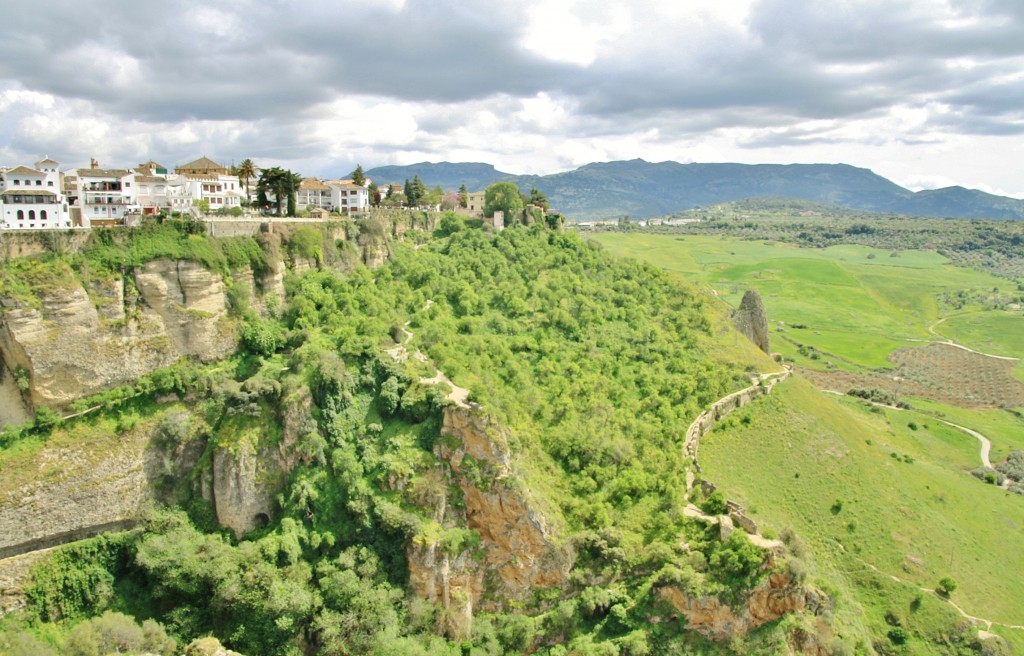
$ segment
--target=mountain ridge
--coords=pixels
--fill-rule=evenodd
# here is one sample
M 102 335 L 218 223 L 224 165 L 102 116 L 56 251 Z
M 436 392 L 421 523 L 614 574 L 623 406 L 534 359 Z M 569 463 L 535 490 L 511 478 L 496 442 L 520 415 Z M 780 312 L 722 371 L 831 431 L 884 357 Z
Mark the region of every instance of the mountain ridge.
M 913 192 L 865 168 L 844 164 L 772 164 L 648 162 L 640 159 L 588 163 L 573 170 L 545 175 L 505 173 L 486 163 L 425 162 L 411 165 L 376 167 L 366 174 L 381 183 L 398 182 L 418 175 L 427 186 L 454 190 L 464 183 L 471 192 L 498 181 L 512 181 L 525 192 L 534 187 L 544 192 L 553 205 L 573 220 L 600 219 L 624 217 L 647 218 L 718 203 L 765 196 L 790 197 L 833 204 L 847 208 L 893 214 L 957 218 L 1024 219 L 1024 201 L 957 186 Z

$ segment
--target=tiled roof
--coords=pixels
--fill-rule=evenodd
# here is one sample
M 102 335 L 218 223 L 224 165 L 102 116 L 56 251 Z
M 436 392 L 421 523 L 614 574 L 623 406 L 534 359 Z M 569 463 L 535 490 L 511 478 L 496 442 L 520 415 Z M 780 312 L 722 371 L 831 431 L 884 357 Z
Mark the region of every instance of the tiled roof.
M 79 177 L 83 178 L 88 177 L 112 177 L 121 178 L 131 173 L 127 170 L 119 169 L 102 169 L 82 168 L 77 171 Z
M 226 169 L 228 168 L 204 156 L 192 162 L 176 167 L 176 170 L 191 170 Z
M 43 157 L 45 158 L 35 163 L 36 166 L 41 166 L 43 165 L 55 167 L 59 167 L 59 162 L 56 161 L 48 157 Z
M 300 189 L 328 190 L 330 186 L 316 178 L 304 178 L 300 184 Z
M 20 175 L 45 175 L 44 172 L 21 165 L 20 165 L 5 172 L 7 175 L 11 175 L 15 174 Z
M 21 190 L 14 189 L 10 190 L 6 190 L 0 194 L 5 196 L 12 195 L 35 196 L 47 196 L 56 197 L 56 193 L 52 191 L 40 190 Z

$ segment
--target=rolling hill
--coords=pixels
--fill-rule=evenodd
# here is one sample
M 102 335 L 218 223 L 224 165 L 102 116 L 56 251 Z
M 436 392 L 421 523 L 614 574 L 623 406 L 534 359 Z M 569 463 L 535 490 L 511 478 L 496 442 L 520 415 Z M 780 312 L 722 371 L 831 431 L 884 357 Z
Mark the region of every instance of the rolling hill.
M 1024 219 L 1024 201 L 957 187 L 913 192 L 869 170 L 844 164 L 766 164 L 649 162 L 636 160 L 587 164 L 572 171 L 542 176 L 508 174 L 483 163 L 423 163 L 406 166 L 388 166 L 367 170 L 367 176 L 381 183 L 400 182 L 418 175 L 428 185 L 454 190 L 464 183 L 471 192 L 498 181 L 513 181 L 525 192 L 535 186 L 546 194 L 554 207 L 576 220 L 624 217 L 647 218 L 701 206 L 752 197 L 777 196 L 811 200 L 862 210 L 918 216 L 963 218 Z

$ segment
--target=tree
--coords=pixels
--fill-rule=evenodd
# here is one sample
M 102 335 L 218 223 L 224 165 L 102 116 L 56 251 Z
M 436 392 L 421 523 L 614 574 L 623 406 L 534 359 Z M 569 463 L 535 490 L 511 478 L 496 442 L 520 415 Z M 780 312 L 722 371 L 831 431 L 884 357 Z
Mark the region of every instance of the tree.
M 523 209 L 524 205 L 517 185 L 510 182 L 499 182 L 488 186 L 485 191 L 484 216 L 493 217 L 496 211 L 503 211 L 506 226 L 510 225 L 518 213 Z
M 362 166 L 358 163 L 355 169 L 351 174 L 352 183 L 360 187 L 364 186 L 366 179 Z
M 371 181 L 368 187 L 368 194 L 370 202 L 373 207 L 379 207 L 382 199 L 377 183 Z
M 408 207 L 416 207 L 426 203 L 428 192 L 425 185 L 417 174 L 411 182 L 406 178 L 404 193 L 406 197 L 406 202 Z
M 938 593 L 944 597 L 948 597 L 957 589 L 958 585 L 955 580 L 948 576 L 941 578 L 936 589 Z
M 245 191 L 246 201 L 250 202 L 249 187 L 249 183 L 251 179 L 256 178 L 259 170 L 254 164 L 251 159 L 247 158 L 241 161 L 233 170 L 233 174 L 238 177 Z
M 545 194 L 536 188 L 532 188 L 529 197 L 529 203 L 542 208 L 546 211 L 546 210 L 550 209 L 550 204 Z
M 462 184 L 459 189 L 458 193 L 459 201 L 459 207 L 464 208 L 468 208 L 468 191 L 466 185 Z
M 289 216 L 295 216 L 295 196 L 302 179 L 300 175 L 277 167 L 272 167 L 262 170 L 257 187 L 261 200 L 265 198 L 268 192 L 274 194 L 276 205 L 276 216 L 282 216 L 282 206 L 287 198 Z

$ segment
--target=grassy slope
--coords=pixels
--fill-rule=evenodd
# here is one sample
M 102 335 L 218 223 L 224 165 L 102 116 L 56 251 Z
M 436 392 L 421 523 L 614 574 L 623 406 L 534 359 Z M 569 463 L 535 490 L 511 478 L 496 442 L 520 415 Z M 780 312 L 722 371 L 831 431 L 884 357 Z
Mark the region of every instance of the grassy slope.
M 832 584 L 846 589 L 866 611 L 865 621 L 879 627 L 889 606 L 902 612 L 889 593 L 878 591 L 876 577 L 865 572 L 874 566 L 882 575 L 897 576 L 904 584 L 895 587 L 903 597 L 917 587 L 932 588 L 941 577 L 950 575 L 961 584 L 952 598 L 972 614 L 1011 624 L 1024 624 L 1024 580 L 1014 574 L 1024 569 L 1024 552 L 1008 543 L 1024 524 L 1024 505 L 1020 498 L 979 482 L 960 469 L 977 456 L 974 441 L 918 416 L 919 430 L 909 430 L 907 413 L 875 414 L 856 402 L 823 394 L 797 377 L 779 387 L 774 395 L 740 411 L 751 415 L 749 426 L 737 421 L 731 429 L 712 433 L 701 445 L 700 459 L 706 476 L 723 487 L 728 496 L 747 506 L 759 520 L 777 528 L 792 526 L 807 543 L 819 569 Z M 1024 634 L 1020 634 L 1017 648 L 1024 648 Z M 837 500 L 842 502 L 842 510 L 832 512 Z M 918 630 L 934 630 L 923 624 Z
M 1014 289 L 1010 282 L 979 272 L 950 266 L 947 259 L 932 252 L 904 251 L 894 258 L 890 252 L 861 246 L 839 246 L 822 249 L 803 249 L 784 244 L 724 239 L 719 237 L 605 233 L 592 237 L 614 253 L 637 257 L 711 287 L 732 305 L 736 305 L 746 288 L 755 287 L 762 293 L 770 320 L 807 325 L 808 330 L 789 330 L 785 335 L 849 361 L 851 369 L 858 365 L 873 368 L 891 366 L 885 357 L 891 350 L 933 338 L 927 327 L 942 317 L 935 294 L 958 289 Z M 999 336 L 1024 332 L 1011 329 L 1024 321 L 1019 315 L 1005 318 L 1011 325 L 1001 325 L 988 329 L 961 330 L 954 336 L 981 350 L 998 340 L 1000 349 L 1016 349 L 1015 343 Z M 810 367 L 820 363 L 800 360 L 795 348 L 776 336 L 775 345 L 784 354 Z
M 702 445 L 701 459 L 706 475 L 772 527 L 792 526 L 808 542 L 821 578 L 855 603 L 837 610 L 851 627 L 859 624 L 859 605 L 876 634 L 885 634 L 884 613 L 894 609 L 914 630 L 933 634 L 959 619 L 954 610 L 927 595 L 920 611 L 910 612 L 907 607 L 919 587 L 933 588 L 940 577 L 951 575 L 962 585 L 953 598 L 971 613 L 1011 624 L 1024 624 L 1023 579 L 1005 572 L 1019 572 L 1024 556 L 1005 543 L 1024 523 L 1022 500 L 972 479 L 965 471 L 980 465 L 976 439 L 934 420 L 934 414 L 981 431 L 994 440 L 993 459 L 1001 459 L 1009 449 L 1022 447 L 1021 420 L 999 410 L 968 410 L 915 401 L 921 412 L 868 412 L 858 402 L 818 393 L 808 382 L 797 379 L 780 387 L 778 396 L 758 402 L 751 424 L 713 433 Z M 885 354 L 900 346 L 934 338 L 927 327 L 943 316 L 935 295 L 949 289 L 1007 287 L 1007 282 L 947 265 L 945 259 L 933 253 L 903 252 L 898 259 L 868 248 L 798 249 L 790 246 L 699 237 L 605 234 L 594 237 L 614 253 L 639 257 L 715 289 L 728 302 L 735 305 L 748 285 L 760 288 L 771 320 L 808 324 L 808 329 L 788 329 L 786 335 L 842 355 L 841 367 L 886 366 Z M 965 343 L 978 334 L 1012 348 L 1013 338 L 999 329 L 986 331 L 976 323 L 954 335 Z M 1024 651 L 1024 632 L 995 628 Z M 773 347 L 790 356 L 797 351 L 773 332 Z M 836 286 L 842 290 L 844 309 L 852 304 L 857 311 L 836 312 Z M 929 654 L 927 643 L 918 642 L 914 650 Z M 842 499 L 843 509 L 834 515 L 831 507 Z M 800 357 L 805 365 L 820 364 Z

